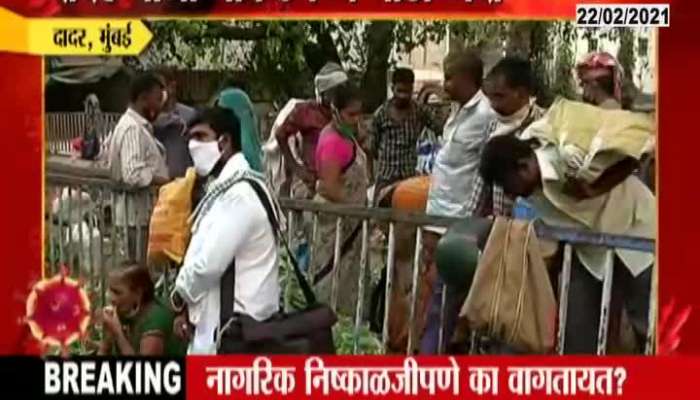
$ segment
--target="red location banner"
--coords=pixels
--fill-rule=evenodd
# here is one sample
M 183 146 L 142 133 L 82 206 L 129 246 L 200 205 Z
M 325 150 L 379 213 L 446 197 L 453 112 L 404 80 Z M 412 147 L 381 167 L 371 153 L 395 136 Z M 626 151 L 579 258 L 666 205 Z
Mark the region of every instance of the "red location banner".
M 695 372 L 700 366 L 700 359 L 682 358 L 606 358 L 584 357 L 563 358 L 547 357 L 416 357 L 368 356 L 297 357 L 289 356 L 220 356 L 216 357 L 187 357 L 187 399 L 261 398 L 314 399 L 328 398 L 339 399 L 351 398 L 422 399 L 428 398 L 445 399 L 489 398 L 494 399 L 527 398 L 538 399 L 575 399 L 604 398 L 641 400 L 667 398 L 676 400 L 697 398 Z

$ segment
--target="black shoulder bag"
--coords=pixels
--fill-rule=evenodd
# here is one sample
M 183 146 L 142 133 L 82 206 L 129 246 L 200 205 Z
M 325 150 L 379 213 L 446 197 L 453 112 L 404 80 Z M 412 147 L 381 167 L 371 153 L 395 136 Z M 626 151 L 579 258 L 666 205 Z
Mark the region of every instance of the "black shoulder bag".
M 266 212 L 274 234 L 284 245 L 293 266 L 294 272 L 304 295 L 307 305 L 305 310 L 291 313 L 279 313 L 265 321 L 258 321 L 249 316 L 233 312 L 235 284 L 235 259 L 228 267 L 221 280 L 220 303 L 220 336 L 217 340 L 217 354 L 336 354 L 332 333 L 332 327 L 338 321 L 335 313 L 326 305 L 318 303 L 308 282 L 301 271 L 295 258 L 289 248 L 273 211 L 272 205 L 265 191 L 259 183 L 251 179 L 242 179 L 250 184 L 260 200 Z

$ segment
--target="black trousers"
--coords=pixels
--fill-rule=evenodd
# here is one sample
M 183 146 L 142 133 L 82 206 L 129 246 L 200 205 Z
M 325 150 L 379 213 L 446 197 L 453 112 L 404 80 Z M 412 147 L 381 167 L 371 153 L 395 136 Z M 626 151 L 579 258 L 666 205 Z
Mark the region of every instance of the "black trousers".
M 572 265 L 569 292 L 567 318 L 564 350 L 564 354 L 595 354 L 597 350 L 597 344 L 601 307 L 603 283 L 594 277 L 580 262 L 574 251 L 572 255 Z M 647 330 L 649 324 L 648 319 L 652 271 L 651 267 L 636 277 L 631 274 L 629 270 L 619 258 L 615 256 L 608 335 L 610 344 L 619 336 L 622 308 L 626 311 L 633 329 L 637 347 L 634 353 L 643 353 L 646 342 Z

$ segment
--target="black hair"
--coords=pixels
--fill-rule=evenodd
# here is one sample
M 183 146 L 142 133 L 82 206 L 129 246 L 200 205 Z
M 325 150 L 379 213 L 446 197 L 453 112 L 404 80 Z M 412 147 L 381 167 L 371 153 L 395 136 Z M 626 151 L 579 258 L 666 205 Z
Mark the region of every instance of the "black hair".
M 392 84 L 397 84 L 401 83 L 410 84 L 414 84 L 415 80 L 415 75 L 412 69 L 406 68 L 396 68 L 392 75 Z
M 598 85 L 608 96 L 614 97 L 615 93 L 615 83 L 614 78 L 613 73 L 605 75 L 595 78 Z
M 189 126 L 194 126 L 200 124 L 208 124 L 217 135 L 217 136 L 226 135 L 230 137 L 234 151 L 241 151 L 241 134 L 240 121 L 234 112 L 230 109 L 216 106 L 200 110 L 191 122 Z
M 147 72 L 139 75 L 135 77 L 131 83 L 130 96 L 130 101 L 135 102 L 142 95 L 147 93 L 155 88 L 160 88 L 161 90 L 165 88 L 164 84 L 163 79 L 159 74 L 151 72 Z
M 135 290 L 141 290 L 142 294 L 141 302 L 152 302 L 155 298 L 155 286 L 151 277 L 148 269 L 140 263 L 133 261 L 126 261 L 121 263 L 121 268 L 117 271 L 120 277 L 125 280 L 130 289 Z
M 361 101 L 362 99 L 361 93 L 358 87 L 348 83 L 346 83 L 335 88 L 332 94 L 331 104 L 338 110 L 342 110 L 350 105 L 354 101 Z
M 445 71 L 449 70 L 459 73 L 467 73 L 477 87 L 481 87 L 483 82 L 483 62 L 478 52 L 474 50 L 458 50 L 448 53 L 444 60 L 444 67 Z
M 521 88 L 525 88 L 529 93 L 533 93 L 534 89 L 534 79 L 530 62 L 524 58 L 512 56 L 509 56 L 502 59 L 492 68 L 487 77 L 487 79 L 492 79 L 497 76 L 502 76 L 509 87 L 514 89 Z
M 511 135 L 501 135 L 491 138 L 485 145 L 482 151 L 479 169 L 479 172 L 483 180 L 488 183 L 495 183 L 502 186 L 507 175 L 515 172 L 518 168 L 518 161 L 534 156 L 534 152 L 533 148 L 535 144 L 534 140 L 521 140 Z

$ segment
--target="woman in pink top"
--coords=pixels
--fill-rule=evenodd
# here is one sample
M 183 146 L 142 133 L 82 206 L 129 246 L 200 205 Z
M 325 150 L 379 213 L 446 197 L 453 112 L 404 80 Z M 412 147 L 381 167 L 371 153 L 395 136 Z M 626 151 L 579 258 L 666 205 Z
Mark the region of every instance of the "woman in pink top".
M 369 184 L 366 155 L 358 143 L 357 137 L 362 116 L 362 104 L 359 91 L 353 87 L 348 85 L 337 89 L 332 101 L 333 121 L 322 130 L 316 149 L 315 164 L 318 177 L 315 201 L 348 204 L 362 206 L 366 205 L 367 199 L 366 191 Z M 339 233 L 341 242 L 340 259 L 337 272 L 333 270 L 336 233 L 336 215 L 319 215 L 319 241 L 311 268 L 314 283 L 319 296 L 337 305 L 337 309 L 341 314 L 352 316 L 357 305 L 357 291 L 360 266 L 360 239 L 361 221 L 352 219 L 343 219 Z

